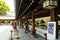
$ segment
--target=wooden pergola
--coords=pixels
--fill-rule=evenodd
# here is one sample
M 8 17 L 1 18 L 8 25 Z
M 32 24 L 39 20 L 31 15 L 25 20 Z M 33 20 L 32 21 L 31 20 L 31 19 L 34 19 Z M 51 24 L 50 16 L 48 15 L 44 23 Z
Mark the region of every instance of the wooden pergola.
M 43 3 L 42 2 L 44 1 L 38 0 L 36 3 L 36 0 L 35 1 L 34 3 L 30 4 L 29 4 L 28 5 L 31 5 L 27 7 L 26 6 L 27 4 L 25 4 L 23 3 L 26 2 L 28 3 L 28 2 L 27 0 L 26 1 L 24 0 L 20 2 L 21 3 L 19 7 L 19 5 L 19 3 L 17 8 L 19 8 L 21 9 L 18 9 L 17 10 L 16 15 L 16 19 L 22 21 L 20 22 L 22 26 L 23 23 L 21 22 L 23 21 L 22 17 L 25 17 L 25 19 L 28 23 L 28 19 L 32 19 L 32 34 L 35 35 L 36 35 L 35 32 L 36 34 L 35 25 L 35 18 L 47 17 L 50 16 L 51 21 L 57 22 L 56 23 L 56 38 L 58 38 L 58 25 L 59 27 L 58 22 L 58 15 L 60 14 L 59 10 L 60 12 L 60 7 L 57 7 L 53 9 L 43 9 Z M 22 9 L 21 8 L 24 8 L 25 7 L 27 9 L 23 9 L 25 10 L 23 11 L 20 10 L 24 10 Z M 33 1 L 31 0 L 29 0 L 29 1 L 29 3 L 31 3 L 30 1 Z M 24 6 L 21 5 L 26 5 Z M 39 2 L 40 2 L 40 3 L 39 4 Z

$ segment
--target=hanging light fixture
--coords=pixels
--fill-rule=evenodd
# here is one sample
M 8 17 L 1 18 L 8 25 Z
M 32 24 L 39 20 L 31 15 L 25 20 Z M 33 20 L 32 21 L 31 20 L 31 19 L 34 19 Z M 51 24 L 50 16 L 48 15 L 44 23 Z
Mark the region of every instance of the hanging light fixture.
M 45 0 L 43 3 L 43 8 L 47 8 L 51 9 L 56 7 L 57 5 L 57 0 Z
M 34 0 L 32 0 L 32 3 L 34 3 Z

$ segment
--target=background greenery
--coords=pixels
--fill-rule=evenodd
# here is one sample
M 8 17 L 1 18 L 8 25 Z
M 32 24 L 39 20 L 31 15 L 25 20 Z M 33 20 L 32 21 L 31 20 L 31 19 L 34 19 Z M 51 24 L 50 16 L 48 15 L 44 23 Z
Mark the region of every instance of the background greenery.
M 4 1 L 5 0 L 0 0 L 0 15 L 6 15 L 8 11 L 9 13 L 10 11 L 10 10 L 8 6 Z

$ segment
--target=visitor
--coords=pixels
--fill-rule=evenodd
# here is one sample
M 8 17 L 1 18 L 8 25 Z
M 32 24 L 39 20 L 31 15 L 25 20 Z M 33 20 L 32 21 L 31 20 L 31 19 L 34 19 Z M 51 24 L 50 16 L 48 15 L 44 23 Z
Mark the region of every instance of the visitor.
M 18 30 L 17 29 L 17 25 L 15 21 L 13 24 L 14 29 Z
M 28 31 L 28 23 L 25 23 L 25 33 L 29 32 Z

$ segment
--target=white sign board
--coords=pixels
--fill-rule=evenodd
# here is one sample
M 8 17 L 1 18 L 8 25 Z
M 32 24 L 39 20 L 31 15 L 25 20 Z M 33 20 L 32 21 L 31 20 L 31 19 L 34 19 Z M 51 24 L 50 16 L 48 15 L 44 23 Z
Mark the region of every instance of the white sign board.
M 47 39 L 50 40 L 55 40 L 56 38 L 56 22 L 48 22 L 47 34 Z

